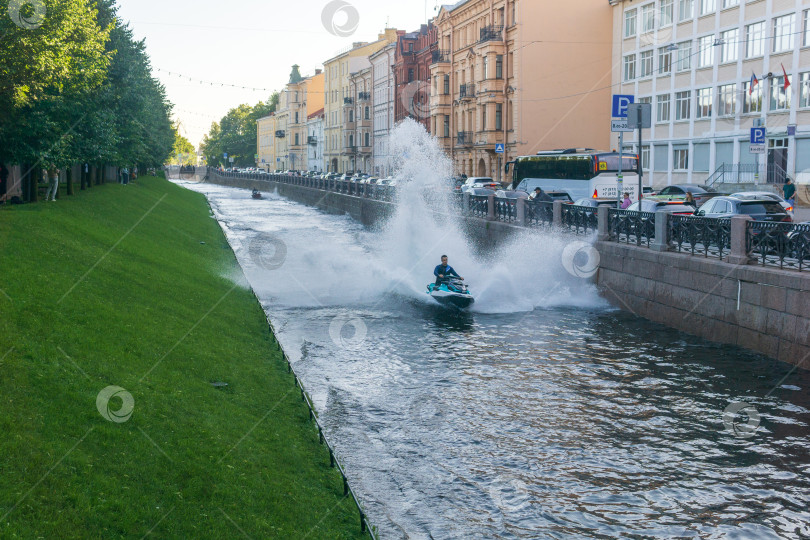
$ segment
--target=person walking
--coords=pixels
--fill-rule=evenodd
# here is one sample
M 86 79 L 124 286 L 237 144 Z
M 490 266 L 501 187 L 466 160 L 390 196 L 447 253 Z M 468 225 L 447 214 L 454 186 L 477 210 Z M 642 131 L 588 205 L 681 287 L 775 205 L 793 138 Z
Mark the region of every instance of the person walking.
M 127 167 L 123 167 L 121 171 L 122 179 L 122 183 L 126 186 L 129 182 L 129 171 Z
M 54 166 L 50 166 L 47 171 L 47 175 L 49 180 L 49 186 L 47 191 L 45 200 L 55 201 L 59 184 L 59 178 L 60 170 Z
M 788 177 L 784 186 L 783 187 L 783 192 L 785 200 L 792 206 L 795 207 L 795 196 L 796 188 L 791 178 Z
M 624 192 L 624 197 L 623 201 L 621 205 L 621 209 L 626 209 L 632 204 L 632 200 L 630 198 L 629 192 Z

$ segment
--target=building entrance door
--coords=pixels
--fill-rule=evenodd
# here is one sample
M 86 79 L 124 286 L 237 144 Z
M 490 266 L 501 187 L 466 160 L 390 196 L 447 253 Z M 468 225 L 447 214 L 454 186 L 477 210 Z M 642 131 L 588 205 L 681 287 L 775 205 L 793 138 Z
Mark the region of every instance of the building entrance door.
M 786 176 L 789 138 L 781 138 L 779 139 L 769 139 L 768 144 L 767 167 L 767 182 L 779 184 L 786 182 Z

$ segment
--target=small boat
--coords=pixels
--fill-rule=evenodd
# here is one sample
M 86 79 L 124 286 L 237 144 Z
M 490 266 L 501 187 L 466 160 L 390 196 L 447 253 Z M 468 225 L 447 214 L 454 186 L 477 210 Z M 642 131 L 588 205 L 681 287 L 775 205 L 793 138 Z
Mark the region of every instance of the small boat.
M 258 192 L 260 191 L 254 189 L 252 193 L 252 199 L 261 199 L 263 198 L 261 192 Z
M 427 293 L 438 302 L 443 305 L 460 309 L 466 309 L 474 302 L 474 298 L 469 291 L 468 286 L 463 283 L 460 279 L 450 278 L 437 285 L 433 282 L 427 286 Z

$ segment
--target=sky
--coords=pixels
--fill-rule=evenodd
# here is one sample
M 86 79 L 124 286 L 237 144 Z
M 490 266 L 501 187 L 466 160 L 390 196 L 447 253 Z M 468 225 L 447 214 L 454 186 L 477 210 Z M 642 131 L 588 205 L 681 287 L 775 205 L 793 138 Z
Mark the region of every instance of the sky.
M 218 121 L 230 109 L 244 103 L 252 105 L 268 99 L 273 90 L 281 90 L 287 82 L 293 64 L 299 64 L 302 75 L 310 75 L 328 59 L 357 41 L 374 41 L 385 26 L 412 31 L 437 14 L 438 0 L 402 0 L 390 3 L 377 0 L 216 0 L 119 0 L 119 17 L 130 24 L 136 38 L 145 40 L 155 76 L 165 85 L 169 99 L 175 106 L 175 119 L 180 121 L 180 131 L 197 147 L 213 121 Z M 229 88 L 220 84 L 229 84 L 247 88 Z

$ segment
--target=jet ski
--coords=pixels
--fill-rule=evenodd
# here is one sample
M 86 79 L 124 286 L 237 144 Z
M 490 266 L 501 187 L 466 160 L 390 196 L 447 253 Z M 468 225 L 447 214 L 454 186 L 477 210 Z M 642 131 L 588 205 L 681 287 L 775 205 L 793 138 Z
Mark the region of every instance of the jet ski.
M 438 285 L 432 283 L 427 286 L 427 293 L 438 302 L 443 305 L 464 309 L 468 307 L 474 302 L 474 298 L 469 291 L 468 288 L 460 279 L 451 278 L 445 280 Z
M 259 191 L 254 189 L 252 192 L 252 198 L 255 199 L 262 199 L 262 195 Z

